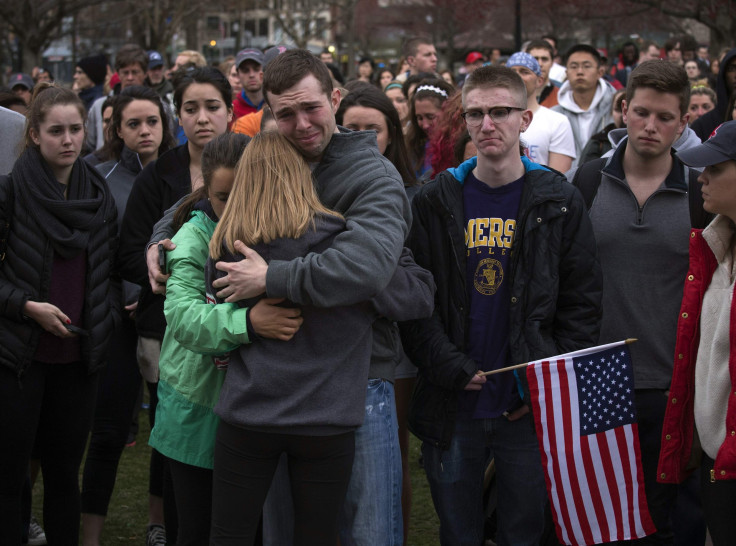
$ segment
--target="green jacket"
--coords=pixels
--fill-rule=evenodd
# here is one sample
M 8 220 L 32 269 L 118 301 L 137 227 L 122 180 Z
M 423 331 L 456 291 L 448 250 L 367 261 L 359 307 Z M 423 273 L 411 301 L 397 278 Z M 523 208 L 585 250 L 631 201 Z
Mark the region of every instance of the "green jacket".
M 204 267 L 208 256 L 208 245 L 217 223 L 203 212 L 195 209 L 190 220 L 178 231 L 172 241 L 178 246 L 167 254 L 167 265 L 171 275 L 168 281 L 164 310 L 167 326 L 162 345 L 159 364 L 160 374 L 155 425 L 150 435 L 149 444 L 167 457 L 194 466 L 212 469 L 215 437 L 219 419 L 212 410 L 218 398 L 226 371 L 214 365 L 213 356 L 223 354 L 249 342 L 246 323 L 246 308 L 240 309 L 235 304 L 213 305 L 214 300 L 205 293 Z

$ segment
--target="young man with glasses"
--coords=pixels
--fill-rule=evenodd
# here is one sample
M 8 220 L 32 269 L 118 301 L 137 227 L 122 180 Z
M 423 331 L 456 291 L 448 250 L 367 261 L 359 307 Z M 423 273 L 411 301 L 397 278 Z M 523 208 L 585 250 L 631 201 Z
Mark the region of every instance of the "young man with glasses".
M 586 44 L 578 44 L 571 47 L 566 54 L 567 79 L 560 89 L 558 95 L 558 105 L 551 109 L 565 115 L 570 122 L 575 139 L 576 155 L 579 158 L 589 139 L 613 121 L 611 113 L 611 106 L 615 92 L 614 87 L 603 78 L 604 70 L 601 63 L 601 56 L 595 48 Z M 572 168 L 577 167 L 577 158 L 573 163 Z
M 592 229 L 581 195 L 560 175 L 520 155 L 520 135 L 533 119 L 527 107 L 526 86 L 518 74 L 509 68 L 488 66 L 469 74 L 463 89 L 463 118 L 479 154 L 456 168 L 443 171 L 415 197 L 409 243 L 418 263 L 433 273 L 437 286 L 435 313 L 431 319 L 404 323 L 402 329 L 405 350 L 420 371 L 409 414 L 410 430 L 421 438 L 424 466 L 440 522 L 441 544 L 476 546 L 483 543 L 483 473 L 491 458 L 495 460 L 499 503 L 497 511 L 498 544 L 530 545 L 542 543 L 546 494 L 541 458 L 528 407 L 528 390 L 523 373 L 506 372 L 485 377 L 480 373 L 594 345 L 598 338 L 602 281 Z

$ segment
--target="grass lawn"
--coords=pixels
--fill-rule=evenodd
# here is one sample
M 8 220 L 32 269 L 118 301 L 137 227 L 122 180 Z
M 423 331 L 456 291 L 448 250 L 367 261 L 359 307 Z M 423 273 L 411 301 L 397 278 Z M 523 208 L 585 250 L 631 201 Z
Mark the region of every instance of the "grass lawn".
M 132 544 L 145 545 L 145 532 L 147 521 L 147 507 L 148 465 L 150 454 L 150 448 L 147 444 L 149 429 L 147 411 L 141 411 L 139 415 L 140 428 L 136 446 L 125 448 L 120 462 L 115 489 L 113 493 L 101 542 L 105 546 L 119 546 Z M 428 485 L 423 470 L 418 463 L 420 452 L 420 442 L 412 436 L 410 445 L 411 453 L 410 458 L 413 495 L 412 516 L 407 546 L 434 546 L 439 544 L 438 535 L 438 520 L 431 501 Z M 42 479 L 40 475 L 34 490 L 34 500 L 33 511 L 42 523 Z

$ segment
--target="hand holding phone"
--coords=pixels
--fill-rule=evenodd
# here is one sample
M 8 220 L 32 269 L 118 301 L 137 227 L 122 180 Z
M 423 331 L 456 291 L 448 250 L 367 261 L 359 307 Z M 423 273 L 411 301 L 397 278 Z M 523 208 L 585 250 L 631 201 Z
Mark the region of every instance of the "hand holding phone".
M 64 327 L 70 332 L 74 333 L 78 335 L 87 336 L 89 336 L 89 331 L 84 329 L 80 328 L 77 326 L 70 324 L 64 324 Z
M 162 243 L 158 243 L 159 267 L 163 274 L 168 274 L 166 263 L 166 251 Z

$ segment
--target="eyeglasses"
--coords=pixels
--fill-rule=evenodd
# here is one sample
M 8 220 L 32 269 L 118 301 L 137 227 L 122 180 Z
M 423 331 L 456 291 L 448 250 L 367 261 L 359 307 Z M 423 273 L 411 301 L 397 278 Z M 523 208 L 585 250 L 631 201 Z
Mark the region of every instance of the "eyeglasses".
M 524 108 L 501 106 L 491 108 L 486 112 L 479 110 L 474 110 L 463 112 L 461 115 L 469 127 L 476 127 L 482 124 L 486 115 L 488 115 L 494 124 L 500 124 L 506 121 L 512 111 L 521 111 L 525 110 Z

